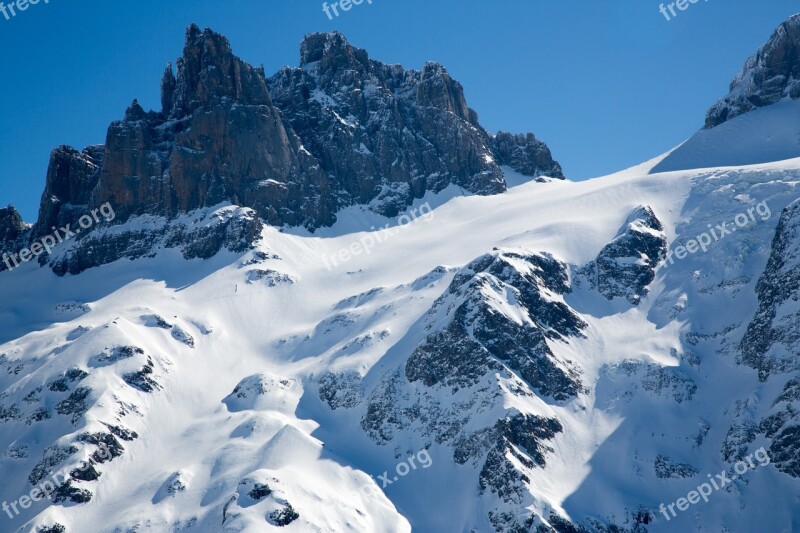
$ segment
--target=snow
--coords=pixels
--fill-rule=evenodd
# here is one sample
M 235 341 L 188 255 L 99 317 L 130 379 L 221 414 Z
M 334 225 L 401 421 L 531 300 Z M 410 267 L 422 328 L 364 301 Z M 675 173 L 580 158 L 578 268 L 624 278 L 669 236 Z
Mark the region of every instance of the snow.
M 86 425 L 100 431 L 100 422 L 124 423 L 139 434 L 120 458 L 103 466 L 92 503 L 69 507 L 34 506 L 14 521 L 13 526 L 60 521 L 71 531 L 110 531 L 148 521 L 152 530 L 220 531 L 224 508 L 226 531 L 272 531 L 264 517 L 289 502 L 301 517 L 285 531 L 450 531 L 487 530 L 485 503 L 477 497 L 472 465 L 455 465 L 449 447 L 433 445 L 431 464 L 382 489 L 376 477 L 421 448 L 416 436 L 404 434 L 391 446 L 375 446 L 348 409 L 331 410 L 316 397 L 317 379 L 328 371 L 355 371 L 368 390 L 406 358 L 424 334 L 419 321 L 452 280 L 455 270 L 495 247 L 547 252 L 573 266 L 590 262 L 640 205 L 649 205 L 663 223 L 670 242 L 683 241 L 765 199 L 775 215 L 795 197 L 800 159 L 745 168 L 730 167 L 798 156 L 792 121 L 800 127 L 800 107 L 784 103 L 740 117 L 710 132 L 702 132 L 669 155 L 624 172 L 584 182 L 519 180 L 504 195 L 467 197 L 454 187 L 418 200 L 411 209 L 430 203 L 434 216 L 403 225 L 358 206 L 340 212 L 336 225 L 312 233 L 296 228 L 264 228 L 263 247 L 281 258 L 243 267 L 245 257 L 225 252 L 207 261 L 186 261 L 175 251 L 161 249 L 155 258 L 123 261 L 61 279 L 32 263 L 0 276 L 0 353 L 26 366 L 20 376 L 0 374 L 3 404 L 17 400 L 32 387 L 75 366 L 93 369 L 86 383 L 100 393 L 86 417 Z M 557 357 L 578 363 L 590 392 L 562 405 L 508 394 L 505 407 L 557 417 L 567 429 L 553 441 L 546 468 L 533 471 L 531 509 L 554 509 L 573 517 L 624 515 L 620 500 L 670 503 L 698 484 L 697 478 L 657 483 L 648 462 L 668 439 L 673 459 L 691 462 L 704 475 L 724 469 L 717 448 L 687 446 L 677 438 L 702 419 L 711 426 L 710 443 L 724 437 L 726 414 L 739 392 L 754 389 L 752 372 L 715 353 L 726 345 L 702 342 L 696 349 L 707 366 L 698 369 L 682 357 L 682 335 L 689 327 L 715 335 L 732 323 L 744 324 L 754 306 L 753 285 L 765 265 L 776 215 L 685 260 L 660 269 L 649 294 L 637 309 L 581 289 L 565 298 L 589 325 L 586 338 L 552 344 Z M 713 503 L 695 507 L 671 523 L 657 522 L 651 531 L 694 529 L 696 512 L 707 530 L 767 527 L 798 520 L 791 498 L 800 488 L 796 481 L 765 467 L 747 475 L 751 485 L 713 494 Z M 701 383 L 691 412 L 667 393 L 651 394 L 641 388 L 640 375 L 622 376 L 609 371 L 630 360 L 646 368 L 676 370 Z M 87 430 L 60 419 L 52 425 L 6 426 L 0 436 L 3 454 L 24 437 L 34 458 L 53 442 Z M 23 462 L 2 456 L 0 500 L 12 501 L 30 489 Z M 141 367 L 150 356 L 160 389 L 150 394 L 127 387 L 118 376 Z M 92 357 L 118 345 L 139 346 L 145 354 L 100 367 Z M 378 241 L 369 253 L 355 254 L 330 270 L 323 261 L 368 236 Z M 297 282 L 273 285 L 245 283 L 252 269 L 271 269 Z M 238 491 L 245 479 L 270 485 L 273 495 L 258 502 Z M 218 206 L 192 216 L 198 221 L 237 214 L 236 208 Z M 522 322 L 512 294 L 491 304 Z M 713 292 L 709 290 L 738 275 L 746 279 L 738 289 Z M 156 217 L 138 217 L 125 226 L 147 228 L 164 222 Z M 741 517 L 740 507 L 770 509 L 769 515 Z M 768 137 L 761 125 L 782 120 L 780 132 Z M 178 330 L 152 326 L 156 314 Z M 723 164 L 726 168 L 657 172 Z M 123 404 L 130 415 L 118 416 Z
M 785 100 L 784 101 L 740 115 L 710 130 L 703 129 L 677 148 L 653 169 L 653 173 L 714 167 L 734 167 L 781 161 L 800 157 L 800 100 Z

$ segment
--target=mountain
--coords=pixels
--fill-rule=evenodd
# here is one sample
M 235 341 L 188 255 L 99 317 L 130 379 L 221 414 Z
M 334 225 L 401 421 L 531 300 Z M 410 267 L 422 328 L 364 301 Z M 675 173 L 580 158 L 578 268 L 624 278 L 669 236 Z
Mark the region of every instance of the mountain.
M 708 110 L 704 128 L 669 154 L 653 169 L 653 173 L 692 169 L 761 164 L 800 157 L 800 42 L 800 15 L 795 15 L 783 22 L 775 31 L 767 43 L 748 59 L 741 71 L 730 84 L 730 93 Z
M 800 15 L 794 15 L 782 23 L 775 31 L 766 44 L 747 60 L 742 70 L 731 83 L 729 95 L 718 102 L 708 111 L 706 119 L 706 128 L 714 128 L 725 122 L 750 111 L 777 103 L 785 99 L 797 100 L 800 96 Z
M 799 528 L 800 465 L 797 308 L 800 159 L 762 161 L 762 145 L 741 143 L 737 152 L 716 152 L 717 165 L 658 171 L 678 150 L 623 172 L 575 184 L 565 179 L 546 147 L 532 135 L 488 134 L 465 103 L 461 87 L 436 63 L 414 72 L 376 62 L 336 33 L 308 35 L 301 47 L 301 65 L 268 77 L 234 57 L 224 37 L 191 26 L 183 56 L 162 79 L 163 110 L 146 112 L 135 102 L 110 130 L 105 146 L 54 150 L 38 222 L 27 226 L 13 208 L 0 209 L 0 243 L 7 254 L 47 241 L 50 251 L 0 273 L 0 498 L 0 530 L 30 533 L 167 531 L 552 532 L 793 531 Z M 755 136 L 784 131 L 786 101 L 745 111 L 706 131 Z
M 29 244 L 65 225 L 78 226 L 78 218 L 88 211 L 110 202 L 118 223 L 137 217 L 158 216 L 170 221 L 181 215 L 227 202 L 249 209 L 270 225 L 303 226 L 312 230 L 335 223 L 337 211 L 352 205 L 368 205 L 376 213 L 395 217 L 428 192 L 439 192 L 453 184 L 472 194 L 499 194 L 507 189 L 501 164 L 530 177 L 563 179 L 562 169 L 552 158 L 548 147 L 532 135 L 490 134 L 478 124 L 477 113 L 467 106 L 461 85 L 439 64 L 429 62 L 420 72 L 368 59 L 366 51 L 351 46 L 340 33 L 310 34 L 301 44 L 301 67 L 286 68 L 268 80 L 262 69 L 254 68 L 235 57 L 226 38 L 212 31 L 189 26 L 183 56 L 177 60 L 177 76 L 168 64 L 161 82 L 162 110 L 145 112 L 135 99 L 122 120 L 110 124 L 104 146 L 92 146 L 80 151 L 63 145 L 52 152 L 39 217 L 22 243 Z M 79 273 L 82 269 L 147 253 L 132 242 L 142 237 L 125 234 L 85 243 L 75 254 L 85 259 L 66 258 L 51 263 L 57 273 Z M 190 229 L 173 238 L 161 230 L 148 237 L 170 247 L 182 247 L 187 258 L 196 255 L 184 246 L 194 238 Z M 1 249 L 12 248 L 17 241 L 13 220 L 0 219 Z M 244 224 L 235 239 L 246 242 L 252 236 L 251 225 Z M 231 241 L 220 244 L 235 250 Z M 216 232 L 237 231 L 227 227 Z

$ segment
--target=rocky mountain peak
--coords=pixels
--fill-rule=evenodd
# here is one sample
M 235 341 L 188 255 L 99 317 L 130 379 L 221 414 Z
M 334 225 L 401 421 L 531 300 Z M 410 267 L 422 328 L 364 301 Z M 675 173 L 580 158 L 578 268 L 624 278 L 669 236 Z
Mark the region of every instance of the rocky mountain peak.
M 247 243 L 256 235 L 254 219 L 278 226 L 303 226 L 312 230 L 335 223 L 337 210 L 361 204 L 384 216 L 396 216 L 422 196 L 455 185 L 472 194 L 498 194 L 507 189 L 502 164 L 528 176 L 564 177 L 546 146 L 531 135 L 494 137 L 479 125 L 477 114 L 467 106 L 462 85 L 439 63 L 429 62 L 419 71 L 370 60 L 365 50 L 354 47 L 339 32 L 309 34 L 301 43 L 301 67 L 283 69 L 267 81 L 263 69 L 254 67 L 235 56 L 227 37 L 193 24 L 187 28 L 184 51 L 173 67 L 168 63 L 160 80 L 162 111 L 147 111 L 134 99 L 121 120 L 109 125 L 105 144 L 79 151 L 65 146 L 53 151 L 37 224 L 29 233 L 32 237 L 47 234 L 54 225 L 74 224 L 87 211 L 108 203 L 114 208 L 118 225 L 137 215 L 160 215 L 168 225 L 178 216 L 227 203 L 249 209 L 246 223 L 230 226 L 245 231 Z M 142 252 L 141 236 L 127 235 L 124 242 L 101 242 L 91 261 L 77 261 L 60 270 L 73 273 Z M 77 250 L 74 257 L 88 257 Z
M 172 62 L 169 62 L 166 67 L 162 77 L 161 88 L 161 100 L 163 113 L 168 114 L 173 106 L 175 92 L 177 85 L 177 81 L 173 72 Z
M 135 98 L 125 113 L 125 121 L 135 121 L 144 119 L 146 117 L 146 113 L 139 103 Z
M 243 104 L 266 105 L 270 103 L 263 70 L 250 66 L 234 55 L 230 44 L 227 38 L 209 29 L 202 30 L 193 23 L 186 31 L 186 41 L 182 57 L 177 60 L 177 76 L 173 90 L 171 78 L 166 72 L 162 81 L 162 102 L 171 103 L 170 109 L 164 109 L 164 113 L 179 117 L 191 113 L 202 105 L 225 98 L 233 99 Z
M 800 13 L 784 21 L 774 32 L 768 42 L 747 60 L 742 70 L 731 83 L 729 95 L 718 102 L 708 111 L 706 119 L 706 128 L 712 128 L 748 111 L 773 104 L 785 98 L 796 99 L 800 98 Z
M 447 110 L 462 119 L 471 123 L 477 123 L 477 114 L 471 114 L 466 102 L 462 85 L 451 77 L 443 65 L 436 62 L 427 62 L 422 71 L 417 89 L 417 101 L 420 106 L 429 106 Z
M 343 34 L 336 32 L 314 33 L 306 35 L 302 42 L 300 51 L 301 59 L 301 67 L 306 67 L 314 63 L 320 63 L 321 70 L 334 70 L 340 68 L 360 68 L 365 69 L 369 67 L 369 59 L 367 51 L 357 48 L 350 44 Z
M 0 244 L 9 241 L 13 241 L 19 238 L 20 234 L 25 231 L 26 227 L 18 211 L 12 206 L 10 205 L 5 208 L 0 208 Z

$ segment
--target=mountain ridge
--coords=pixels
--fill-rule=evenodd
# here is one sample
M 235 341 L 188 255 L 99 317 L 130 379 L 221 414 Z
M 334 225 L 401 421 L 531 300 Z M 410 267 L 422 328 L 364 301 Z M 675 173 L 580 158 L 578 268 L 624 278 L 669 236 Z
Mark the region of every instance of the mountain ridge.
M 63 145 L 52 152 L 38 218 L 28 233 L 19 230 L 13 216 L 0 219 L 0 251 L 13 252 L 64 225 L 73 224 L 86 211 L 107 203 L 114 208 L 118 224 L 134 216 L 155 215 L 171 219 L 178 215 L 228 202 L 254 210 L 267 224 L 305 227 L 312 230 L 332 224 L 341 208 L 362 204 L 379 214 L 395 216 L 428 191 L 438 192 L 453 184 L 472 194 L 498 194 L 507 188 L 500 165 L 507 165 L 535 180 L 544 175 L 563 180 L 562 168 L 552 158 L 549 149 L 532 135 L 490 134 L 478 125 L 477 114 L 467 106 L 462 87 L 439 63 L 428 62 L 420 72 L 371 60 L 364 50 L 355 48 L 340 33 L 308 34 L 301 44 L 301 67 L 285 68 L 271 78 L 235 56 L 226 37 L 193 24 L 187 28 L 184 53 L 176 62 L 177 76 L 169 64 L 161 77 L 161 111 L 145 111 L 135 99 L 121 120 L 110 124 L 106 143 L 79 151 Z M 99 264 L 126 256 L 124 242 L 118 255 L 109 250 Z
M 112 196 L 120 219 L 55 248 L 49 257 L 0 274 L 0 446 L 1 500 L 15 503 L 48 478 L 58 480 L 49 500 L 9 510 L 0 525 L 24 533 L 171 531 L 261 531 L 631 533 L 674 531 L 793 531 L 800 523 L 795 497 L 799 492 L 797 318 L 800 160 L 658 172 L 658 159 L 610 176 L 579 182 L 522 175 L 542 166 L 536 137 L 490 136 L 479 128 L 458 84 L 435 62 L 416 72 L 374 61 L 338 34 L 310 34 L 301 46 L 301 67 L 283 69 L 270 78 L 236 59 L 222 36 L 190 26 L 185 57 L 163 73 L 163 111 L 144 111 L 136 101 L 111 129 L 105 148 L 57 149 L 41 214 L 48 222 L 67 223 L 85 206 Z M 325 165 L 338 164 L 344 177 L 336 203 L 302 197 L 278 204 L 222 174 L 192 186 L 192 169 L 247 168 L 242 159 L 216 159 L 230 132 L 241 146 L 258 147 L 263 130 L 277 134 L 278 154 L 264 164 L 287 178 L 264 186 L 322 187 Z M 397 145 L 411 149 L 395 174 L 406 187 L 371 187 L 370 177 Z M 678 515 L 661 512 L 718 473 L 733 481 Z M 12 208 L 0 209 L 0 245 L 13 247 L 34 232 Z M 183 189 L 176 195 L 160 180 L 128 180 L 127 170 L 166 164 Z M 334 266 L 323 259 L 353 248 L 365 234 L 375 238 L 369 253 L 350 253 Z M 747 123 L 778 108 L 768 106 L 731 118 L 728 125 Z M 446 168 L 456 162 L 451 178 L 413 175 L 412 169 Z M 403 224 L 397 214 L 422 204 L 429 213 Z M 282 220 L 324 220 L 335 212 L 329 226 L 277 224 Z M 400 123 L 421 134 L 406 141 L 391 127 Z M 437 146 L 453 160 L 431 159 L 425 147 Z M 474 151 L 450 142 L 444 131 L 455 131 Z M 700 235 L 724 227 L 700 250 Z M 769 460 L 748 466 L 755 451 Z M 355 157 L 339 148 L 359 144 Z M 385 152 L 365 143 L 376 138 Z

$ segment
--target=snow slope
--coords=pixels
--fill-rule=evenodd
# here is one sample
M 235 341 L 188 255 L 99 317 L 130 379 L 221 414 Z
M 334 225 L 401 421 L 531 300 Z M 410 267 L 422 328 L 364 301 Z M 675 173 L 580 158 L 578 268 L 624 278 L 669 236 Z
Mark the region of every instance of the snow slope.
M 657 165 L 653 168 L 653 173 L 693 169 L 751 165 L 785 160 L 800 157 L 800 101 L 787 99 L 772 105 L 757 109 L 734 118 L 712 129 L 703 129 L 670 153 Z
M 280 531 L 275 518 L 290 507 L 300 515 L 284 531 L 444 532 L 493 531 L 489 513 L 501 508 L 541 523 L 555 514 L 578 523 L 636 529 L 638 512 L 648 511 L 648 531 L 793 531 L 800 527 L 796 502 L 800 481 L 766 466 L 668 522 L 657 512 L 658 503 L 671 503 L 729 464 L 719 453 L 748 400 L 775 396 L 777 382 L 760 383 L 754 370 L 735 364 L 734 346 L 755 309 L 754 285 L 767 260 L 779 212 L 796 197 L 800 159 L 764 165 L 651 174 L 650 165 L 586 182 L 526 182 L 498 196 L 464 196 L 454 189 L 416 201 L 415 209 L 428 204 L 436 209 L 405 226 L 358 208 L 349 208 L 334 227 L 316 232 L 266 227 L 259 250 L 242 255 L 224 252 L 209 260 L 184 260 L 176 251 L 162 250 L 153 258 L 122 261 L 62 279 L 34 264 L 0 275 L 0 355 L 0 405 L 18 407 L 21 414 L 0 424 L 0 501 L 12 502 L 30 490 L 29 473 L 43 458 L 54 457 L 51 445 L 68 446 L 85 433 L 102 433 L 109 423 L 137 433 L 117 459 L 98 465 L 99 480 L 74 485 L 91 490 L 92 500 L 82 505 L 37 503 L 13 519 L 0 514 L 0 531 L 30 531 L 59 522 L 70 531 Z M 638 206 L 648 205 L 660 220 L 670 243 L 682 242 L 766 200 L 773 214 L 681 261 L 661 264 L 648 294 L 637 308 L 621 298 L 609 302 L 583 283 L 562 299 L 586 324 L 583 336 L 547 341 L 557 360 L 572 360 L 586 389 L 566 401 L 513 391 L 520 383 L 499 373 L 484 382 L 496 400 L 487 410 L 467 411 L 476 430 L 513 411 L 558 420 L 563 427 L 544 447 L 545 467 L 517 466 L 529 476 L 525 495 L 516 504 L 478 486 L 481 462 L 454 463 L 452 446 L 402 426 L 388 442 L 376 442 L 363 429 L 366 404 L 405 363 L 437 319 L 430 311 L 463 266 L 491 250 L 545 252 L 569 266 L 572 273 L 595 258 Z M 87 409 L 61 415 L 65 393 L 51 387 L 54 379 L 74 368 L 86 369 Z M 430 467 L 416 467 L 383 488 L 379 477 L 424 449 L 430 454 Z M 65 472 L 96 449 L 86 437 L 73 455 L 46 463 L 48 472 Z M 662 455 L 674 464 L 691 464 L 695 476 L 659 478 L 654 466 Z M 329 259 L 370 236 L 381 242 L 329 269 Z M 403 394 L 426 394 L 443 406 L 455 393 L 408 383 Z M 497 312 L 524 321 L 511 291 L 495 302 Z M 336 410 L 319 396 L 329 376 L 351 376 L 333 384 Z M 114 346 L 139 347 L 143 352 L 114 360 Z M 31 421 L 37 404 L 49 412 L 51 419 Z M 257 484 L 269 486 L 270 495 L 259 498 L 251 495 Z M 152 379 L 150 392 L 140 387 Z

